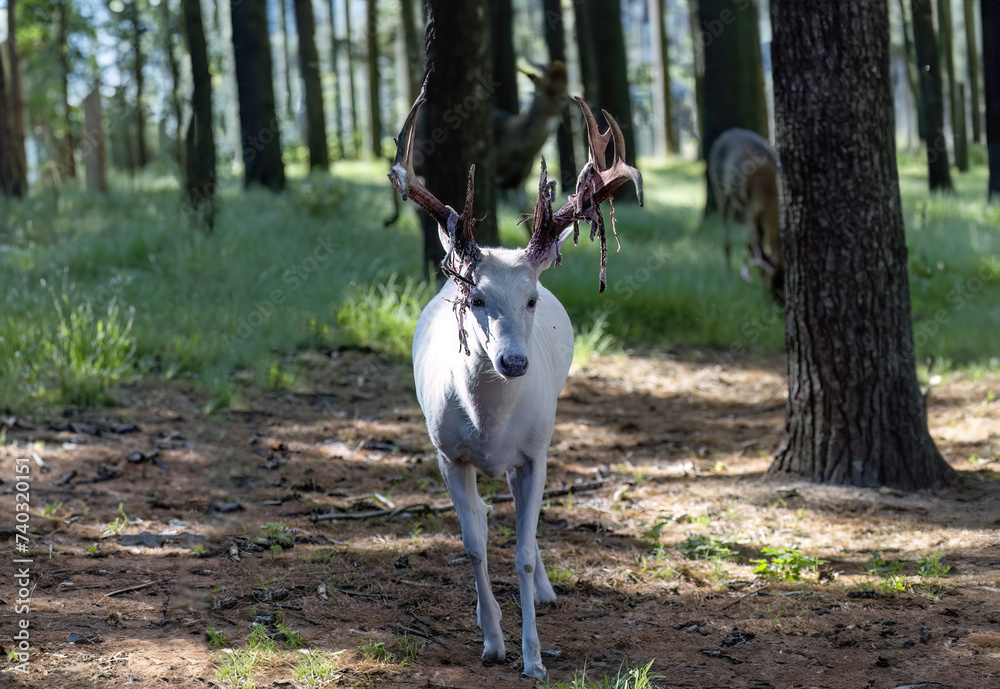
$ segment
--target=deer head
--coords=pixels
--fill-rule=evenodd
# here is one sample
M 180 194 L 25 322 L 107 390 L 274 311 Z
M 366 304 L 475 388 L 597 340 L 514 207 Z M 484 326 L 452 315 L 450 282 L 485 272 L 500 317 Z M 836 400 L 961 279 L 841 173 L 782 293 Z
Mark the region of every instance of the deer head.
M 610 129 L 602 135 L 590 110 L 582 99 L 577 98 L 587 120 L 591 158 L 579 175 L 575 192 L 561 209 L 554 213 L 555 182 L 548 182 L 544 158 L 539 183 L 539 195 L 532 221 L 532 237 L 525 249 L 480 248 L 474 238 L 477 221 L 473 215 L 473 183 L 475 167 L 471 166 L 465 205 L 461 213 L 438 200 L 418 180 L 413 170 L 414 124 L 420 107 L 425 101 L 425 87 L 412 107 L 396 140 L 397 152 L 389 178 L 404 200 L 411 198 L 437 222 L 440 240 L 446 253 L 442 266 L 442 272 L 453 280 L 456 290 L 453 306 L 458 324 L 460 351 L 471 354 L 466 323 L 468 312 L 473 313 L 472 328 L 479 349 L 489 357 L 497 374 L 506 379 L 519 377 L 527 371 L 529 342 L 539 296 L 538 279 L 542 271 L 561 260 L 560 248 L 570 235 L 577 241 L 579 221 L 591 223 L 591 239 L 599 238 L 601 243 L 600 292 L 606 289 L 606 228 L 600 203 L 611 199 L 615 190 L 630 179 L 636 185 L 640 206 L 643 198 L 641 173 L 624 162 L 624 137 L 612 116 L 604 110 Z M 605 163 L 607 146 L 613 139 L 616 148 L 611 165 Z

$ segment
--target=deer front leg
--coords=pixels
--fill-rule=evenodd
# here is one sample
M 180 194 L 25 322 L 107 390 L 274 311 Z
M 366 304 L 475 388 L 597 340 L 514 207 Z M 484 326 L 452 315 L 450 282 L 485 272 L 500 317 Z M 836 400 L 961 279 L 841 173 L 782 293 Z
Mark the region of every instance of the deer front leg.
M 535 601 L 554 601 L 555 595 L 542 564 L 536 536 L 539 513 L 544 489 L 545 473 L 545 455 L 540 460 L 530 461 L 521 466 L 508 471 L 508 482 L 515 500 L 516 520 L 516 548 L 515 559 L 519 580 L 522 617 L 522 652 L 525 676 L 541 679 L 546 675 L 546 668 L 542 665 L 535 618 Z
M 477 594 L 477 624 L 484 634 L 483 662 L 503 662 L 505 658 L 505 647 L 500 626 L 501 614 L 500 608 L 492 593 L 487 567 L 487 516 L 489 509 L 477 493 L 475 467 L 468 463 L 452 461 L 439 452 L 439 466 L 460 522 L 464 547 L 474 571 Z

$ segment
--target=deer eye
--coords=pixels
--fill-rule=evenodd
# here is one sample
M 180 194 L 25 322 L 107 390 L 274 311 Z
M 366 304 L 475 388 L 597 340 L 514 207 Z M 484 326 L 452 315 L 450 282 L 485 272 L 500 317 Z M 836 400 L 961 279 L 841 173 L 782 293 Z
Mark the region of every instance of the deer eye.
M 527 306 L 530 310 L 531 309 L 535 308 L 537 304 L 537 298 L 532 298 L 528 301 Z
M 472 299 L 471 304 L 474 307 L 483 307 L 485 303 L 483 299 L 480 297 L 476 297 Z

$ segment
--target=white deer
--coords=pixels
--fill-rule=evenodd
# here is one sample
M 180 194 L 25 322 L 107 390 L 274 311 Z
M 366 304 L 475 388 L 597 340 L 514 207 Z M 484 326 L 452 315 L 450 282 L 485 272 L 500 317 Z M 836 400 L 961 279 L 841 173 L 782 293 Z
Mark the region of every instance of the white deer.
M 545 483 L 547 452 L 553 431 L 557 398 L 567 378 L 573 354 L 573 331 L 568 315 L 556 297 L 538 282 L 541 272 L 561 259 L 559 248 L 572 232 L 576 242 L 579 220 L 591 222 L 591 239 L 598 235 L 602 246 L 600 289 L 606 288 L 606 232 L 600 206 L 622 184 L 632 179 L 642 203 L 642 185 L 640 172 L 624 163 L 624 138 L 615 120 L 605 112 L 610 128 L 602 136 L 588 107 L 578 98 L 588 123 L 591 157 L 579 177 L 576 192 L 562 209 L 553 214 L 555 182 L 548 182 L 543 159 L 532 237 L 526 249 L 480 248 L 474 240 L 473 191 L 474 165 L 470 171 L 466 205 L 461 214 L 438 200 L 419 182 L 413 171 L 414 120 L 424 98 L 423 91 L 408 115 L 397 141 L 397 155 L 389 178 L 405 200 L 410 197 L 438 223 L 440 240 L 447 254 L 441 266 L 449 280 L 421 314 L 414 337 L 413 354 L 416 390 L 438 458 L 439 466 L 460 522 L 464 547 L 474 571 L 477 594 L 477 623 L 484 635 L 483 661 L 505 661 L 500 608 L 492 592 L 487 567 L 487 516 L 491 509 L 478 497 L 476 470 L 494 478 L 505 474 L 516 504 L 516 567 L 521 589 L 523 674 L 539 679 L 545 675 L 535 621 L 535 603 L 552 602 L 556 598 L 541 559 L 535 535 Z M 612 136 L 616 152 L 611 167 L 605 165 L 605 151 Z

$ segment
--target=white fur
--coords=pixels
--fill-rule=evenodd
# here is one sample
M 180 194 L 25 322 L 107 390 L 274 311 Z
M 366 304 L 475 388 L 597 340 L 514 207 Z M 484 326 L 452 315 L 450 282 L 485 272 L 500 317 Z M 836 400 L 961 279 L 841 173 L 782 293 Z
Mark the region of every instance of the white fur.
M 505 655 L 500 609 L 492 593 L 487 568 L 487 507 L 477 493 L 476 470 L 494 478 L 506 474 L 515 501 L 517 538 L 515 560 L 520 586 L 524 675 L 544 678 L 534 612 L 535 602 L 553 602 L 555 594 L 545 572 L 536 540 L 536 527 L 544 488 L 547 452 L 553 430 L 557 398 L 564 385 L 573 357 L 573 333 L 568 315 L 555 296 L 537 281 L 554 257 L 559 245 L 535 264 L 520 250 L 486 248 L 474 275 L 475 285 L 471 297 L 483 299 L 483 306 L 468 308 L 465 320 L 471 356 L 459 351 L 458 323 L 452 307 L 459 290 L 451 279 L 422 312 L 415 332 L 413 354 L 416 389 L 432 441 L 438 452 L 439 465 L 460 521 L 465 549 L 474 569 L 478 599 L 476 620 L 484 635 L 483 661 L 504 661 Z M 528 367 L 523 376 L 506 377 L 497 372 L 501 355 L 527 355 Z M 526 306 L 531 298 L 538 299 L 534 310 Z

